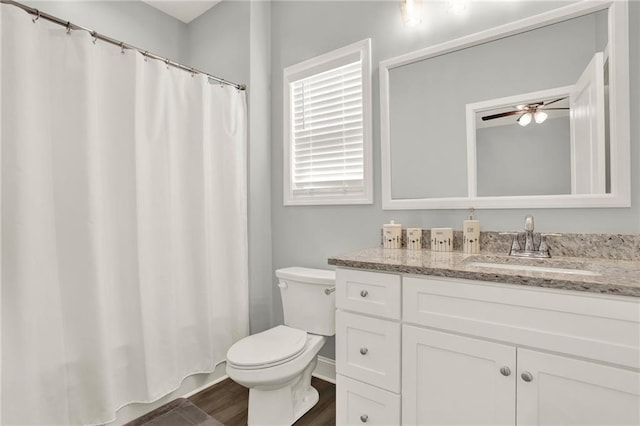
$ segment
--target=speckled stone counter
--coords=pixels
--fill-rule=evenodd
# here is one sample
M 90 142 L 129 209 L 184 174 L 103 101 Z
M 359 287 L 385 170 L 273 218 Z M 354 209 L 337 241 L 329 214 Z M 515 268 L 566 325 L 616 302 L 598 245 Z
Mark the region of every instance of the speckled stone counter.
M 530 286 L 628 296 L 640 297 L 640 260 L 597 259 L 584 257 L 557 257 L 550 259 L 532 259 L 514 258 L 507 255 L 485 252 L 478 254 L 464 254 L 460 252 L 433 252 L 429 250 L 385 249 L 378 246 L 343 255 L 329 258 L 328 263 L 335 266 L 409 274 L 415 274 L 485 281 Z M 589 271 L 595 275 L 585 275 L 547 271 L 520 270 L 516 267 L 512 270 L 475 266 L 474 263 L 489 263 L 505 265 L 517 265 Z

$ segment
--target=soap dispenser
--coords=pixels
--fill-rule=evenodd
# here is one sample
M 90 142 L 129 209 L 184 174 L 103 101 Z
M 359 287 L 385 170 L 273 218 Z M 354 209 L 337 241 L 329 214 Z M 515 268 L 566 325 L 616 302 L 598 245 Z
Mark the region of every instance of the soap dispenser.
M 468 219 L 463 221 L 463 252 L 469 254 L 475 254 L 479 253 L 480 249 L 480 221 L 474 218 L 474 210 L 472 207 L 469 211 Z

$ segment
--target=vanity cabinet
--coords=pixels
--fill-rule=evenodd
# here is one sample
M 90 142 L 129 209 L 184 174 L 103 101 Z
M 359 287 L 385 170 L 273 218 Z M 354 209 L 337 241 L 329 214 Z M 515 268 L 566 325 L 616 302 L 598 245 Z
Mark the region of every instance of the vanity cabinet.
M 614 425 L 640 425 L 639 387 L 640 377 L 637 372 L 573 358 L 545 353 L 448 333 L 410 326 L 403 326 L 403 350 L 402 425 L 480 424 L 495 425 Z
M 425 276 L 391 274 L 341 268 L 337 272 L 337 332 L 336 339 L 337 401 L 337 424 L 435 425 L 450 424 L 532 425 L 636 425 L 640 424 L 640 299 L 524 286 Z M 360 309 L 353 299 L 358 301 L 360 286 L 368 286 L 379 296 L 393 288 L 391 299 L 398 304 L 399 316 L 387 307 L 383 310 Z M 375 304 L 386 305 L 388 300 L 376 300 Z
M 336 417 L 338 425 L 400 425 L 401 327 L 401 277 L 396 274 L 387 274 L 345 269 L 338 269 L 336 275 L 336 357 L 337 391 Z

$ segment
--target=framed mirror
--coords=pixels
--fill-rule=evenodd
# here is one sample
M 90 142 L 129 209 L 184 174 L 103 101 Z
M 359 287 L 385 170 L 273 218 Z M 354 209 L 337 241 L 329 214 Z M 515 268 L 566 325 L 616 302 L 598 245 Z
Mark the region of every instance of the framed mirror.
M 628 34 L 627 3 L 619 1 L 585 1 L 408 54 L 380 62 L 382 174 L 383 209 L 526 208 L 628 207 L 630 202 Z

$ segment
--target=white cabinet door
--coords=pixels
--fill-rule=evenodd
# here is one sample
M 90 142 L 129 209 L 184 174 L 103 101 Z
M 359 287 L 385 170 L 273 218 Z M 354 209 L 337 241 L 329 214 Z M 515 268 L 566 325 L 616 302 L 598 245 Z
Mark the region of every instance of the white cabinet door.
M 516 416 L 515 409 L 516 379 L 516 351 L 514 347 L 427 329 L 403 325 L 402 375 L 402 425 L 514 425 Z
M 523 349 L 518 349 L 517 425 L 608 425 L 632 425 L 636 426 L 640 424 L 640 372 L 623 369 L 572 358 Z

